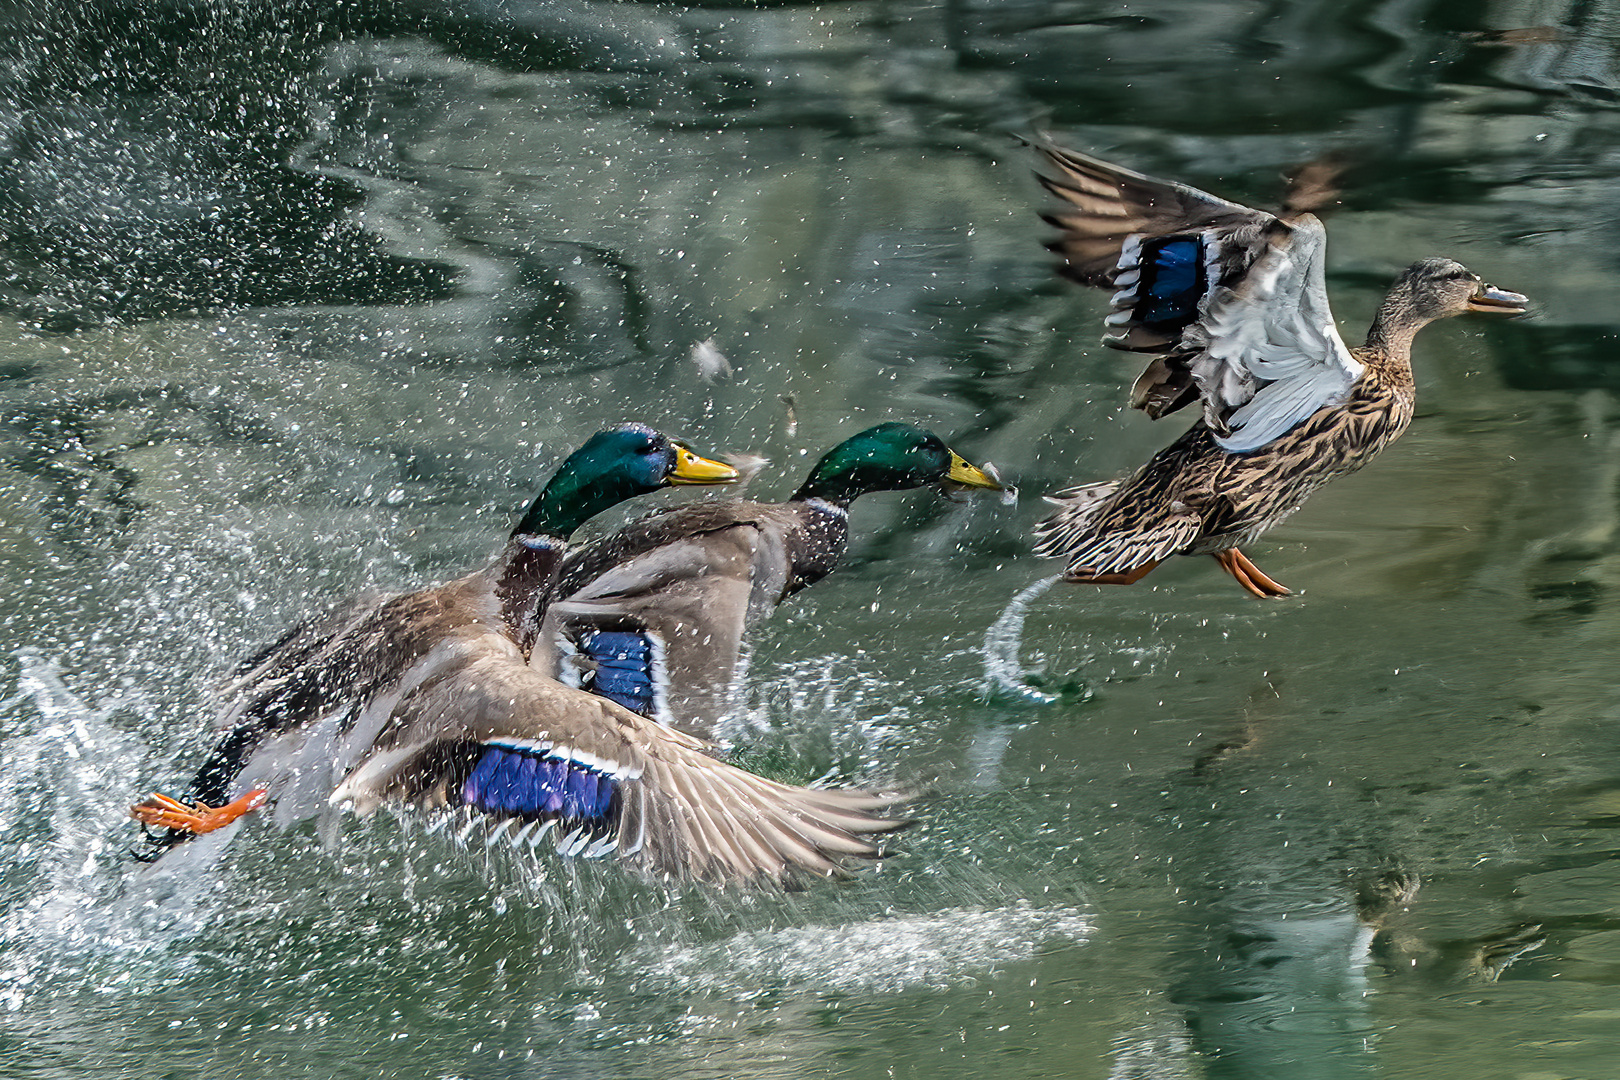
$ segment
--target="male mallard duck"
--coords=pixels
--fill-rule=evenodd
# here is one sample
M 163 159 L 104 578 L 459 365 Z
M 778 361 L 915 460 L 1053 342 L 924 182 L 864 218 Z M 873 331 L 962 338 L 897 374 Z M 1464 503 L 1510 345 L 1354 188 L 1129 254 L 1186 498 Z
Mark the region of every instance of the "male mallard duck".
M 557 683 L 529 667 L 526 646 L 552 588 L 566 537 L 588 518 L 623 499 L 670 484 L 710 484 L 736 479 L 734 468 L 699 456 L 649 428 L 630 425 L 599 433 L 566 461 L 518 524 L 500 556 L 487 566 L 451 583 L 384 600 L 365 599 L 297 628 L 240 667 L 222 694 L 228 703 L 218 724 L 226 733 L 193 782 L 194 808 L 160 795 L 130 809 L 136 819 L 172 829 L 168 843 L 227 825 L 269 795 L 272 816 L 285 825 L 346 804 L 365 815 L 385 801 L 465 808 L 499 821 L 497 835 L 533 845 L 550 833 L 563 854 L 611 854 L 657 874 L 721 882 L 790 877 L 797 870 L 832 872 L 842 856 L 874 854 L 869 836 L 898 826 L 870 813 L 892 800 L 866 792 L 809 790 L 766 781 L 713 758 L 709 744 L 655 723 L 602 698 Z
M 706 738 L 725 707 L 746 626 L 766 616 L 787 597 L 821 579 L 838 565 L 848 545 L 848 506 L 861 495 L 877 491 L 910 489 L 933 484 L 1000 490 L 1002 485 L 949 449 L 936 435 L 912 425 L 892 422 L 872 427 L 839 444 L 820 459 L 793 498 L 778 505 L 735 499 L 705 501 L 651 514 L 609 537 L 582 546 L 565 560 L 556 600 L 547 609 L 534 664 L 641 713 Z
M 1237 549 L 1293 513 L 1318 486 L 1362 466 L 1408 427 L 1415 403 L 1409 353 L 1414 334 L 1431 321 L 1467 312 L 1521 313 L 1527 298 L 1489 286 L 1454 260 L 1430 257 L 1405 269 L 1381 304 L 1363 347 L 1349 350 L 1335 331 L 1324 282 L 1325 230 L 1303 204 L 1326 201 L 1318 191 L 1274 216 L 1051 145 L 1037 148 L 1055 175 L 1041 175 L 1041 183 L 1071 207 L 1044 217 L 1064 233 L 1051 247 L 1065 258 L 1060 272 L 1084 284 L 1116 289 L 1105 345 L 1156 356 L 1134 386 L 1132 403 L 1156 419 L 1202 397 L 1203 418 L 1127 479 L 1077 486 L 1050 500 L 1062 507 L 1038 527 L 1037 554 L 1067 558 L 1066 582 L 1133 584 L 1170 555 L 1211 554 L 1247 590 L 1259 597 L 1289 595 Z

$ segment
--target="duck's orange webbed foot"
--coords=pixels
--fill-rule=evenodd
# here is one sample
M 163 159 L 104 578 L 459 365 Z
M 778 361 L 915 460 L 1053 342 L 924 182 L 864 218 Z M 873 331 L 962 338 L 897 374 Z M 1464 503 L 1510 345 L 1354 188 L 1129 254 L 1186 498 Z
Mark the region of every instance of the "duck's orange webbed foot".
M 1218 563 L 1249 592 L 1260 599 L 1293 595 L 1290 590 L 1261 572 L 1256 565 L 1235 547 L 1212 554 Z
M 198 834 L 215 831 L 230 824 L 264 803 L 268 789 L 255 789 L 227 805 L 213 809 L 200 801 L 189 807 L 176 799 L 156 792 L 147 800 L 129 807 L 129 815 L 146 825 L 162 827 Z

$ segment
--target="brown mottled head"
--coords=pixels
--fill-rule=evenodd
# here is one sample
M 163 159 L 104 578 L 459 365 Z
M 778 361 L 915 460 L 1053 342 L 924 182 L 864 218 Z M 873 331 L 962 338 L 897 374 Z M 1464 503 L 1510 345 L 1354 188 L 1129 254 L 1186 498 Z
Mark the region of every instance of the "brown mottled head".
M 1435 257 L 1417 262 L 1406 269 L 1392 287 L 1385 305 L 1404 322 L 1417 325 L 1467 312 L 1481 312 L 1510 315 L 1524 313 L 1528 302 L 1525 296 L 1488 285 L 1463 265 L 1451 259 Z

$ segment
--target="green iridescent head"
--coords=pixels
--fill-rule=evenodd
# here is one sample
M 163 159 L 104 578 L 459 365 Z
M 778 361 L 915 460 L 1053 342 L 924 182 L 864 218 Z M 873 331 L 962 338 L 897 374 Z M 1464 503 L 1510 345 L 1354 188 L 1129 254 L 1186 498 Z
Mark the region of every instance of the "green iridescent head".
M 796 495 L 797 499 L 818 498 L 842 506 L 863 494 L 876 491 L 908 489 L 943 483 L 1001 491 L 1003 486 L 953 452 L 934 433 L 906 423 L 888 422 L 868 429 L 839 444 L 822 457 Z
M 567 537 L 589 518 L 624 500 L 671 485 L 728 483 L 739 478 L 736 468 L 702 457 L 662 433 L 640 424 L 626 424 L 597 433 L 564 461 L 513 531 L 513 535 Z

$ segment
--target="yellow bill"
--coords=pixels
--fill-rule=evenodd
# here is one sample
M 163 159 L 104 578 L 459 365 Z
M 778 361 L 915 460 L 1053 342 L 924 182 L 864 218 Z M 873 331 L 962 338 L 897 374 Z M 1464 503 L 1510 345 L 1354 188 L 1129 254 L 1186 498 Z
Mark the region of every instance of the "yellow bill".
M 950 465 L 946 476 L 947 481 L 960 486 L 998 491 L 1004 490 L 1003 485 L 979 468 L 971 464 L 953 451 L 950 454 Z
M 698 485 L 730 483 L 738 479 L 739 473 L 736 468 L 721 462 L 702 457 L 685 447 L 677 444 L 675 448 L 675 464 L 668 477 L 670 484 Z

